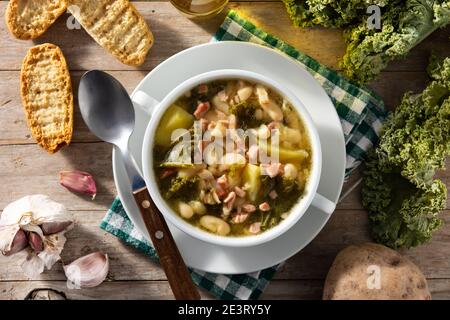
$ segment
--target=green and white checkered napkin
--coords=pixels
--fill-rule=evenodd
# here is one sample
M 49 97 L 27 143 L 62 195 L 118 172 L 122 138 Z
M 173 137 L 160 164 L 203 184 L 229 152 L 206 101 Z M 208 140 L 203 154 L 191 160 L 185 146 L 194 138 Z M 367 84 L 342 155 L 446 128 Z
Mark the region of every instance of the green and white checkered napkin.
M 340 117 L 346 141 L 347 160 L 346 171 L 347 176 L 360 164 L 366 152 L 376 143 L 383 121 L 386 116 L 383 102 L 370 90 L 356 86 L 335 72 L 281 40 L 268 34 L 240 16 L 234 11 L 230 11 L 214 37 L 212 41 L 225 41 L 229 40 L 253 42 L 277 49 L 294 59 L 315 77 L 317 81 L 321 84 L 332 100 Z M 192 278 L 196 284 L 212 293 L 216 297 L 222 299 L 257 299 L 260 295 L 279 267 L 280 265 L 249 274 L 235 275 L 224 275 L 207 273 L 196 270 L 191 270 Z M 153 259 L 157 259 L 157 255 L 152 245 L 139 234 L 129 219 L 119 199 L 117 197 L 101 223 L 100 227 L 122 239 L 127 243 L 145 252 Z

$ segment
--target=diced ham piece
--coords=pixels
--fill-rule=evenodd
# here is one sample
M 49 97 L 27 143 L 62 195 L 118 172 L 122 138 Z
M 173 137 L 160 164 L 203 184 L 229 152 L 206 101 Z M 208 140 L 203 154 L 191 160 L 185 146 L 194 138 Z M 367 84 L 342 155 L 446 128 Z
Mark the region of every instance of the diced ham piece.
M 270 206 L 267 202 L 263 202 L 265 203 L 261 203 L 259 206 L 259 209 L 262 211 L 268 211 L 270 210 Z
M 273 121 L 271 122 L 267 125 L 267 126 L 269 130 L 279 129 L 278 128 L 280 127 L 280 123 L 278 122 Z
M 273 163 L 269 165 L 265 164 L 262 164 L 260 165 L 261 169 L 261 174 L 263 175 L 267 175 L 272 178 L 278 175 L 281 171 L 281 163 Z
M 273 190 L 269 193 L 269 197 L 272 199 L 276 199 L 278 196 L 277 192 L 275 191 L 277 190 Z
M 242 198 L 245 197 L 246 193 L 244 190 L 237 186 L 234 187 L 234 188 L 236 195 Z
M 221 176 L 217 179 L 217 184 L 224 189 L 226 189 L 228 185 L 228 183 L 226 175 L 225 174 Z
M 225 203 L 226 203 L 228 208 L 230 209 L 232 208 L 234 203 L 236 199 L 236 193 L 234 192 L 230 192 L 227 196 L 223 201 Z
M 198 119 L 202 118 L 203 115 L 209 110 L 210 106 L 209 102 L 203 102 L 199 104 L 198 105 L 195 111 L 194 112 L 194 116 Z
M 242 214 L 237 214 L 232 217 L 231 222 L 234 224 L 239 224 L 244 222 L 249 216 L 249 214 L 247 213 L 240 213 Z
M 254 222 L 256 223 L 252 223 L 249 227 L 249 232 L 253 234 L 257 234 L 258 233 L 261 231 L 261 223 L 259 222 Z
M 242 205 L 243 212 L 244 211 L 248 213 L 251 213 L 255 211 L 256 211 L 256 207 L 254 205 L 250 204 L 246 204 Z
M 167 168 L 163 170 L 160 176 L 161 179 L 164 179 L 176 173 L 176 170 L 173 168 Z
M 202 84 L 198 86 L 198 92 L 199 94 L 203 94 L 203 95 L 208 93 L 208 86 L 206 84 Z
M 216 185 L 215 191 L 219 198 L 222 198 L 226 196 L 227 194 L 226 190 L 219 185 Z

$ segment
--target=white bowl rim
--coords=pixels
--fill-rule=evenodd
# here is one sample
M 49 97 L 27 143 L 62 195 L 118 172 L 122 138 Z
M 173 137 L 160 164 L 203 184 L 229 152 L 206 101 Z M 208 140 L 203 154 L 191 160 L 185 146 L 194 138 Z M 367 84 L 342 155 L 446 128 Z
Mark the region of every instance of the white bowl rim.
M 220 69 L 203 73 L 187 79 L 169 92 L 165 97 L 154 109 L 144 134 L 142 158 L 142 166 L 145 181 L 151 196 L 157 207 L 168 220 L 179 229 L 193 237 L 208 243 L 233 247 L 244 247 L 260 245 L 277 237 L 285 232 L 298 222 L 311 204 L 318 187 L 321 173 L 322 157 L 320 139 L 314 123 L 309 113 L 299 98 L 294 95 L 290 90 L 283 88 L 276 82 L 259 73 L 238 69 Z M 166 109 L 185 92 L 199 84 L 222 79 L 245 79 L 266 85 L 273 88 L 290 101 L 292 106 L 296 109 L 307 128 L 312 147 L 312 170 L 305 189 L 307 193 L 301 199 L 291 210 L 287 218 L 282 221 L 276 226 L 258 235 L 235 237 L 215 235 L 192 225 L 179 216 L 167 203 L 160 194 L 153 168 L 153 150 L 155 129 Z

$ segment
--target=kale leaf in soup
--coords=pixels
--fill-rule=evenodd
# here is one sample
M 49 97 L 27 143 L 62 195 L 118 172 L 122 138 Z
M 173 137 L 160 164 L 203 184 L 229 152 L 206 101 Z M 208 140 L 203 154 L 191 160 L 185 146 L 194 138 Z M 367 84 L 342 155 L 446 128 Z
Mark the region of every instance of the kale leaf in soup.
M 154 167 L 160 192 L 172 209 L 189 223 L 206 231 L 222 236 L 247 236 L 256 235 L 280 224 L 303 195 L 310 174 L 312 150 L 308 134 L 301 118 L 290 102 L 274 90 L 261 84 L 237 79 L 200 84 L 184 94 L 166 110 L 157 128 L 153 150 Z M 172 133 L 177 129 L 184 129 L 184 133 L 173 140 Z

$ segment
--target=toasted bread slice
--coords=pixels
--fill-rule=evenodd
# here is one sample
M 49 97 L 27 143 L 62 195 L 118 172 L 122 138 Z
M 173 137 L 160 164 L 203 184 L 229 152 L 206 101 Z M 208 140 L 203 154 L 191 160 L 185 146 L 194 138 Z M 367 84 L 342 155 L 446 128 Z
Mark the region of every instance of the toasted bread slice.
M 10 0 L 6 10 L 5 16 L 6 24 L 11 32 L 16 38 L 24 40 L 35 39 L 41 35 L 54 23 L 56 19 L 66 11 L 67 7 L 66 0 Z
M 68 0 L 68 9 L 83 27 L 95 40 L 98 43 L 112 54 L 123 63 L 128 65 L 135 66 L 141 65 L 144 61 L 147 54 L 153 43 L 153 36 L 147 24 L 143 18 L 129 1 L 125 0 L 99 0 L 95 1 L 85 0 Z
M 40 145 L 50 153 L 54 153 L 64 146 L 70 144 L 73 128 L 73 99 L 71 81 L 67 64 L 62 52 L 56 45 L 47 43 L 30 48 L 22 64 L 21 77 L 21 96 L 27 119 L 28 124 L 36 141 Z

